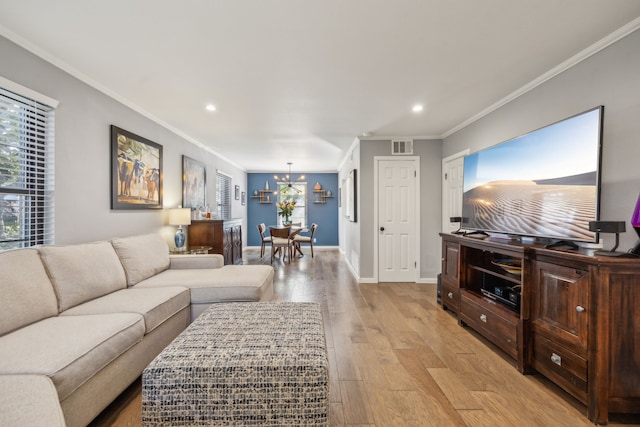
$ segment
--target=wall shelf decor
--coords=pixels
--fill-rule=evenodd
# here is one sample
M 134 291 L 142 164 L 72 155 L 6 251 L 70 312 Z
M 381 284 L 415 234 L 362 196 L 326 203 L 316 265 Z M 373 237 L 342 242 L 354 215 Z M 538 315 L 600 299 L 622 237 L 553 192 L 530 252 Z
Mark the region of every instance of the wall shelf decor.
M 272 190 L 266 189 L 260 189 L 262 190 L 257 190 L 257 195 L 255 191 L 254 193 L 251 197 L 251 198 L 258 199 L 260 204 L 272 204 L 271 197 L 270 197 L 273 192 Z
M 320 204 L 325 204 L 327 198 L 333 198 L 333 193 L 329 190 L 312 190 L 315 195 L 315 199 L 313 203 Z

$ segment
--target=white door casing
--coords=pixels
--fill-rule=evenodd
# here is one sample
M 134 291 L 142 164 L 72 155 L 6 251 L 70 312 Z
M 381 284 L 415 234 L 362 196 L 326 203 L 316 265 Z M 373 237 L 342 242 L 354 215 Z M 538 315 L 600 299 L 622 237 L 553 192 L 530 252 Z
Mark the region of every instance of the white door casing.
M 417 203 L 419 199 L 416 193 L 417 173 L 417 160 L 413 159 L 401 160 L 377 160 L 378 189 L 377 194 L 378 254 L 378 281 L 383 282 L 413 282 L 417 280 L 418 253 L 417 246 L 418 238 Z
M 442 164 L 442 232 L 449 233 L 457 231 L 461 224 L 449 221 L 450 217 L 460 217 L 462 213 L 463 177 L 463 164 L 464 156 L 468 154 L 470 150 L 466 150 L 443 159 Z

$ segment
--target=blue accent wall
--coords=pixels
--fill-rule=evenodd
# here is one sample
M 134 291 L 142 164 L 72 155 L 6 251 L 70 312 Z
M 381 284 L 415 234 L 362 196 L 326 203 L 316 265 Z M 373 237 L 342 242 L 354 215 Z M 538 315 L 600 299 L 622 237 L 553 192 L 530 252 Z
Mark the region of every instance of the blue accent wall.
M 312 223 L 319 224 L 315 235 L 316 241 L 315 246 L 338 246 L 338 173 L 317 173 L 315 174 L 305 174 L 308 192 L 307 207 L 307 227 Z M 265 184 L 268 180 L 270 190 L 274 191 L 277 187 L 273 174 L 261 173 L 247 173 L 247 246 L 260 246 L 260 238 L 256 224 L 263 223 L 267 226 L 277 224 L 278 219 L 276 207 L 277 195 L 271 194 L 271 204 L 261 204 L 258 197 L 254 197 L 254 192 L 265 188 Z M 316 182 L 320 183 L 323 190 L 330 190 L 333 197 L 325 199 L 325 204 L 313 203 L 315 199 L 313 189 Z

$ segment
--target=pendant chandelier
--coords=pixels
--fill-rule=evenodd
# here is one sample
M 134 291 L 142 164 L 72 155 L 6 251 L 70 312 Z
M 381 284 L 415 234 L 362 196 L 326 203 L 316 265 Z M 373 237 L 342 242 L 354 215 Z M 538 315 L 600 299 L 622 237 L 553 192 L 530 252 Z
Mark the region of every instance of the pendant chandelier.
M 295 181 L 292 180 L 291 169 L 292 162 L 287 162 L 288 168 L 288 174 L 284 175 L 281 177 L 277 175 L 274 175 L 274 179 L 278 182 L 290 188 L 292 187 L 295 182 L 301 181 L 305 179 L 304 175 L 299 176 Z M 303 191 L 300 190 L 296 190 L 299 194 Z

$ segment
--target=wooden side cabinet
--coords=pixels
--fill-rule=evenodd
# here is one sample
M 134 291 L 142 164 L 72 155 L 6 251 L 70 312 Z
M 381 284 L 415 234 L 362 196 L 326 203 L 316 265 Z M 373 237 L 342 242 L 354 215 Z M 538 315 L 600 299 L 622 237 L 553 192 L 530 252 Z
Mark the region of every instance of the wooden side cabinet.
M 479 239 L 442 233 L 442 307 L 456 312 L 461 325 L 473 328 L 516 360 L 521 373 L 539 372 L 586 405 L 588 419 L 597 424 L 607 424 L 610 413 L 627 413 L 640 414 L 640 259 L 596 256 L 580 252 L 548 249 L 539 245 L 527 245 L 503 240 Z M 447 298 L 448 289 L 452 297 Z
M 242 219 L 232 219 L 230 220 L 194 220 L 188 228 L 188 242 L 190 246 L 211 246 L 210 253 L 223 255 L 225 265 L 232 264 L 242 264 Z

